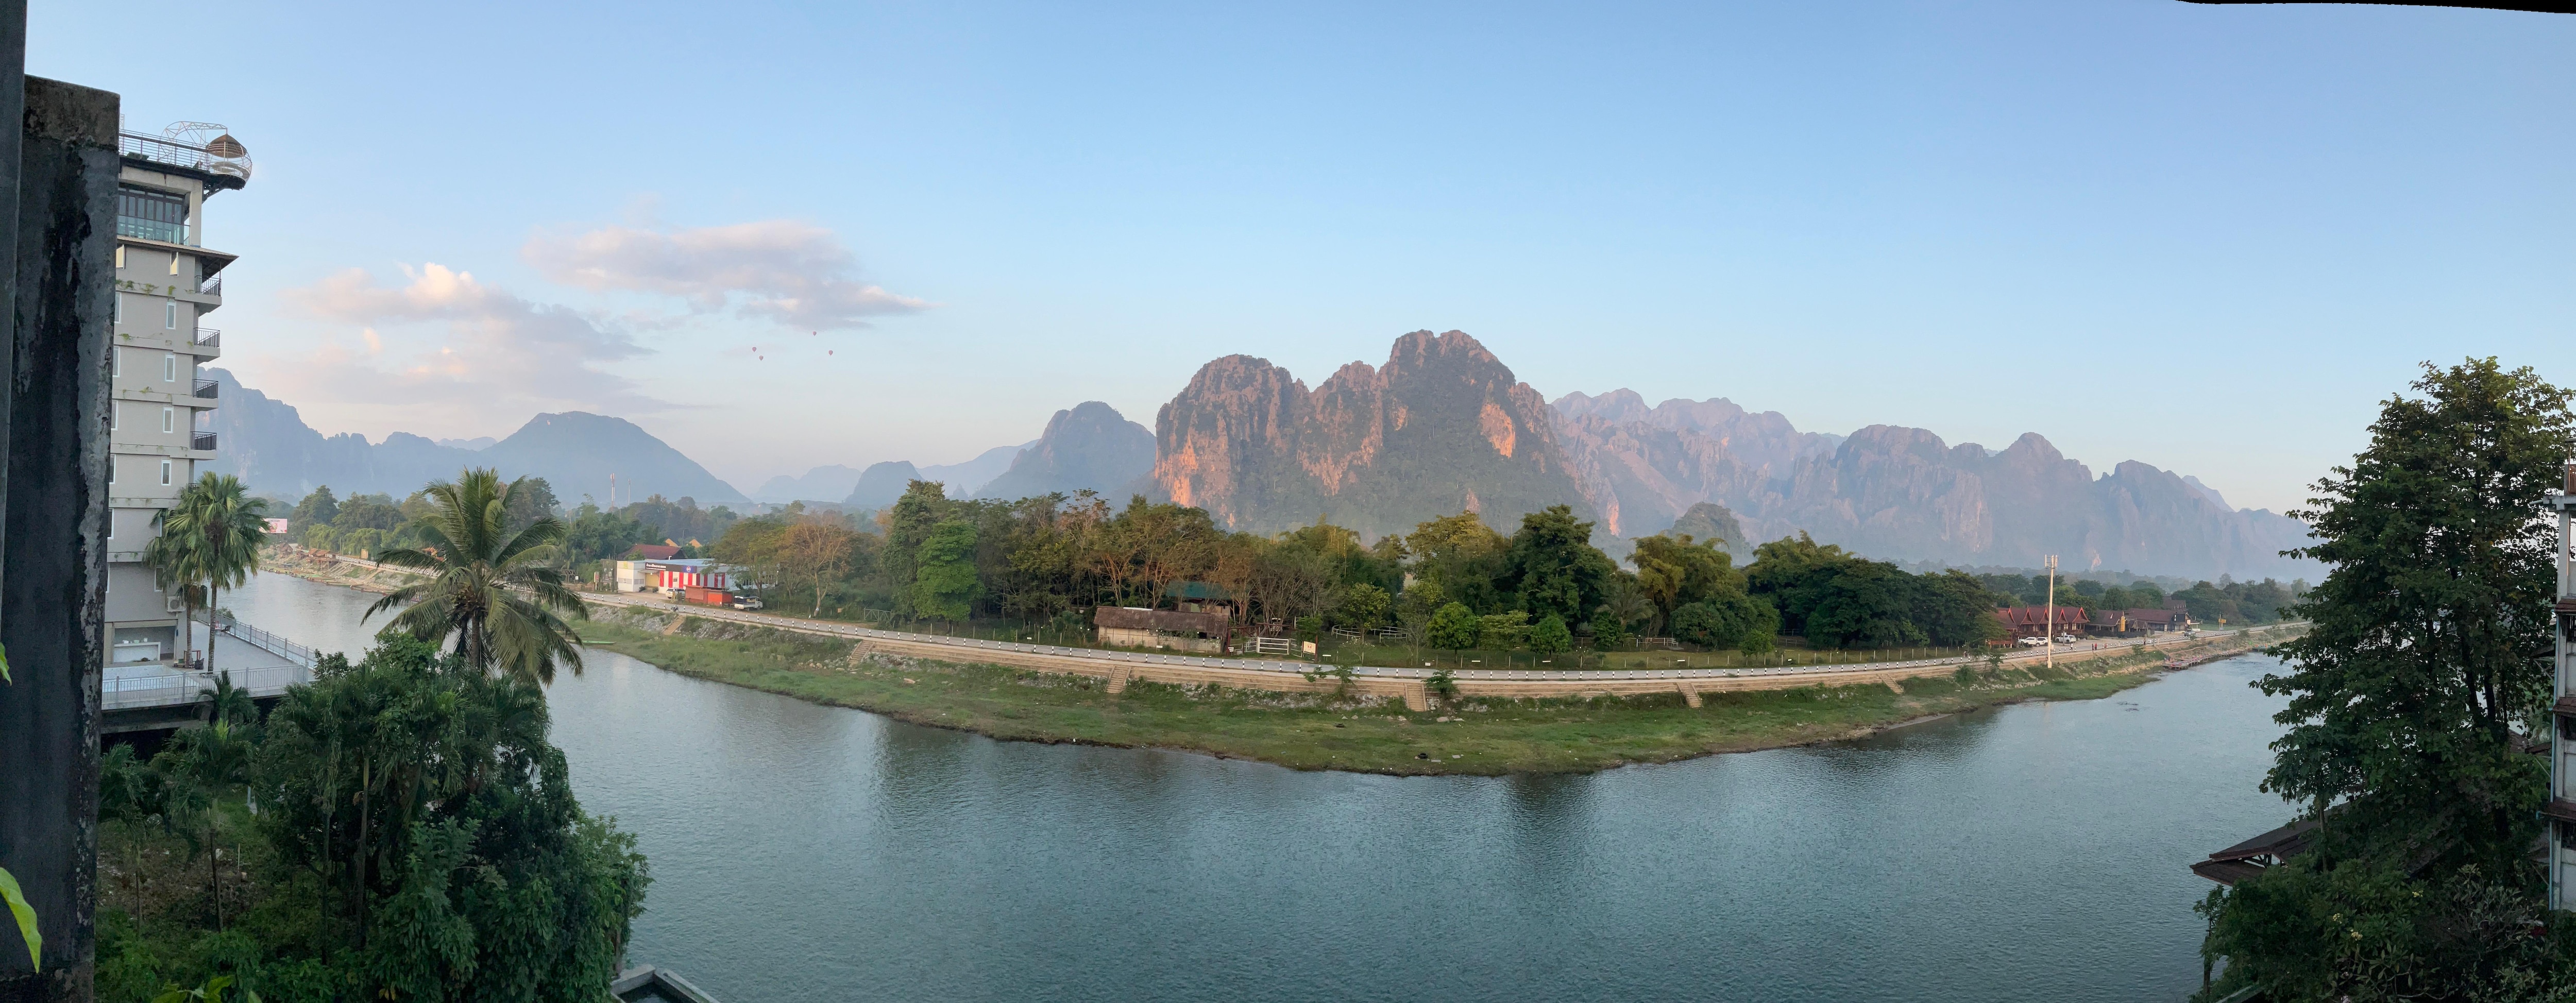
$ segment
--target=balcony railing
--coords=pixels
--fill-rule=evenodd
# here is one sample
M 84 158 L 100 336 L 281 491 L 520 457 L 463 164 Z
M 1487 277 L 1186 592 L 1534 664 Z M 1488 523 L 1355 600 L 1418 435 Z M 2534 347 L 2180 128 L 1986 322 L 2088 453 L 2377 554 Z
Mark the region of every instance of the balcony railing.
M 199 284 L 197 291 L 200 295 L 216 296 L 220 297 L 222 293 L 223 277 L 219 274 L 208 278 Z
M 218 382 L 210 379 L 194 379 L 193 384 L 193 395 L 198 398 L 211 399 L 218 398 Z
M 236 156 L 221 156 L 206 147 L 169 138 L 121 131 L 118 138 L 120 155 L 207 173 L 248 179 L 251 172 L 251 160 L 237 143 L 228 150 Z M 212 145 L 221 146 L 232 141 L 225 136 Z
M 216 329 L 196 328 L 194 332 L 193 343 L 198 346 L 213 348 L 220 347 L 220 331 Z
M 217 434 L 212 432 L 193 432 L 191 436 L 191 449 L 199 451 L 213 451 L 217 449 Z

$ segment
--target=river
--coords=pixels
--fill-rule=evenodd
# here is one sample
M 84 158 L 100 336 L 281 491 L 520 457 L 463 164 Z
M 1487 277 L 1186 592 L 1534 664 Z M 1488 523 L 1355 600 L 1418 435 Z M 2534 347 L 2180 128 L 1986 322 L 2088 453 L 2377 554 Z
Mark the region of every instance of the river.
M 845 1000 L 2177 1000 L 2198 987 L 2200 923 L 2189 907 L 2212 887 L 2185 869 L 2191 860 L 2290 818 L 2280 800 L 2257 792 L 2279 703 L 2245 685 L 2273 664 L 2253 655 L 2180 672 L 2105 700 L 2013 706 L 1919 724 L 1869 739 L 1568 776 L 1414 778 L 1311 772 L 1185 753 L 1001 742 L 679 676 L 612 652 L 591 650 L 585 673 L 560 675 L 549 692 L 555 732 L 585 807 L 636 833 L 655 876 L 629 958 L 673 968 L 728 1003 Z M 328 651 L 363 647 L 366 594 L 270 573 L 223 598 L 244 621 Z

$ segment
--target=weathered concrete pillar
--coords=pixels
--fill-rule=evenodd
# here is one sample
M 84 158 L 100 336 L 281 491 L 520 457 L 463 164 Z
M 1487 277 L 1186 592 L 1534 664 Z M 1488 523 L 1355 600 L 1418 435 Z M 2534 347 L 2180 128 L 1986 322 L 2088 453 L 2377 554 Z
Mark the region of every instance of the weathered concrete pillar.
M 24 80 L 13 241 L 15 251 L 7 375 L 5 481 L 0 481 L 0 547 L 5 547 L 5 575 L 0 575 L 0 643 L 5 645 L 15 683 L 0 687 L 0 864 L 16 877 L 41 920 L 44 970 L 33 973 L 12 924 L 0 937 L 0 1003 L 91 1000 L 99 714 L 106 556 L 107 352 L 113 303 L 112 252 L 116 206 L 118 97 L 111 93 L 21 75 L 13 68 L 8 77 Z M 22 2 L 0 16 L 23 35 Z

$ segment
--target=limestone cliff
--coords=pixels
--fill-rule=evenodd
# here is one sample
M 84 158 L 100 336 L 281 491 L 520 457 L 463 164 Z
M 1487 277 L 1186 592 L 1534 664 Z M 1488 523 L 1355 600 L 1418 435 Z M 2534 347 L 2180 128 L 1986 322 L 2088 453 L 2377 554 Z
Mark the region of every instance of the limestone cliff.
M 1557 439 L 1555 418 L 1542 397 L 1475 340 L 1462 332 L 1416 332 L 1399 337 L 1383 367 L 1351 362 L 1312 390 L 1286 370 L 1254 356 L 1233 355 L 1208 363 L 1158 415 L 1153 484 L 1166 498 L 1207 509 L 1220 524 L 1240 531 L 1275 532 L 1324 517 L 1372 536 L 1405 531 L 1432 517 L 1471 509 L 1506 530 L 1527 512 L 1562 502 L 1587 507 Z

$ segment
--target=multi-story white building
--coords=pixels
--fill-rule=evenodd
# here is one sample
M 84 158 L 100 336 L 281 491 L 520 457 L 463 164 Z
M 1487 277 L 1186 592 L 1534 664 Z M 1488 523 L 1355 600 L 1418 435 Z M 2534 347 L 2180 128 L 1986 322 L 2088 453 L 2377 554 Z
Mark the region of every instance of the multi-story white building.
M 204 326 L 204 317 L 222 305 L 221 271 L 236 257 L 207 247 L 204 207 L 214 193 L 245 186 L 252 166 L 246 152 L 221 126 L 179 122 L 159 135 L 122 132 L 114 273 L 117 299 L 113 323 L 109 562 L 105 646 L 111 663 L 170 662 L 188 657 L 188 636 L 179 630 L 182 605 L 176 592 L 159 589 L 141 554 L 154 535 L 154 516 L 171 505 L 202 463 L 215 458 L 215 434 L 200 429 L 200 416 L 217 406 L 215 385 L 200 369 L 220 354 L 220 332 Z

